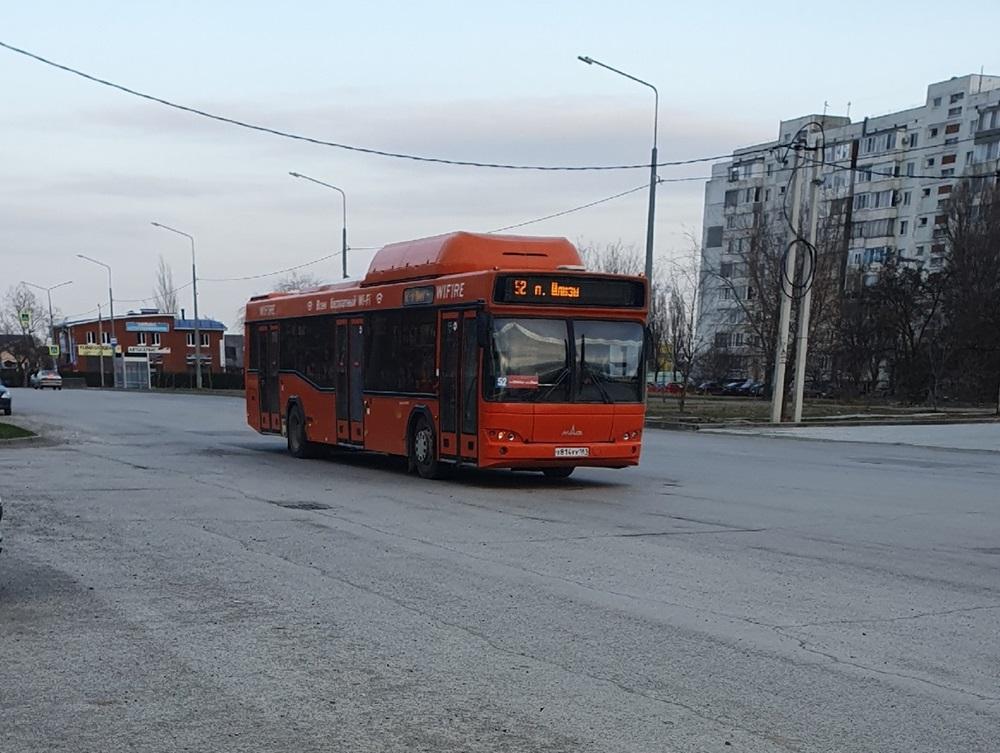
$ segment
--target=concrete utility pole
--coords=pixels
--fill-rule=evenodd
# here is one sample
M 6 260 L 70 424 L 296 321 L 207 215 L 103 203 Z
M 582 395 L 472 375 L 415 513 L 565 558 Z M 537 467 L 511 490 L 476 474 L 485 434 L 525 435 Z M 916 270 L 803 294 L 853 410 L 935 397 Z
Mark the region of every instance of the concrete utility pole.
M 801 144 L 796 144 L 792 146 L 795 151 L 792 178 L 794 185 L 792 204 L 790 240 L 781 281 L 781 299 L 772 389 L 771 423 L 781 423 L 784 395 L 784 384 L 788 353 L 788 344 L 792 298 L 794 291 L 792 284 L 794 280 L 801 200 L 802 179 L 799 174 Z
M 339 187 L 297 172 L 291 171 L 288 174 L 293 177 L 303 179 L 316 184 L 339 192 L 342 198 L 342 275 L 343 279 L 348 279 L 347 264 L 347 253 L 348 249 L 347 236 L 346 193 Z
M 650 177 L 646 243 L 645 274 L 648 286 L 652 285 L 653 267 L 654 229 L 657 177 L 658 109 L 658 90 L 653 84 L 587 56 L 578 56 L 579 60 L 589 65 L 596 65 L 647 87 L 654 92 L 654 112 L 653 139 L 650 162 Z
M 805 287 L 802 297 L 799 302 L 799 313 L 795 368 L 793 422 L 800 423 L 802 418 L 804 387 L 808 348 L 808 340 L 811 312 L 811 292 L 815 273 L 814 262 L 818 262 L 813 253 L 807 253 L 804 258 L 803 271 L 803 283 Z M 814 158 L 810 183 L 810 226 L 808 242 L 817 255 L 818 210 L 819 186 L 821 182 L 819 174 L 819 160 Z
M 202 371 L 200 327 L 198 304 L 195 240 L 193 236 L 187 233 L 157 222 L 150 223 L 155 227 L 166 230 L 185 237 L 190 241 L 191 251 L 192 282 L 194 313 L 195 362 L 196 388 L 200 390 L 203 386 Z

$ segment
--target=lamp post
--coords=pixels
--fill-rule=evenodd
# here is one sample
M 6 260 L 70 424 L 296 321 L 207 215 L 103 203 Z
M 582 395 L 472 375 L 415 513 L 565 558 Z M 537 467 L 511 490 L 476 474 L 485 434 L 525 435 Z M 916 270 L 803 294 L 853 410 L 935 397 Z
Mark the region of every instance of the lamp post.
M 156 222 L 151 222 L 153 226 L 185 237 L 190 241 L 191 251 L 192 282 L 194 313 L 195 362 L 196 384 L 197 389 L 202 389 L 203 384 L 202 375 L 201 344 L 198 301 L 195 244 L 195 238 L 187 233 L 169 226 Z
M 47 293 L 49 316 L 49 327 L 52 344 L 56 344 L 56 339 L 54 325 L 51 291 L 67 285 L 72 284 L 72 281 L 66 281 L 53 286 L 46 287 L 25 281 L 21 281 L 24 285 L 41 290 Z M 54 364 L 57 364 L 57 360 L 53 359 Z
M 336 186 L 296 172 L 289 172 L 289 175 L 293 177 L 303 179 L 336 191 L 340 193 L 342 198 L 342 277 L 346 280 L 348 276 L 347 269 L 347 255 L 348 247 L 347 243 L 346 198 L 346 193 L 340 188 Z
M 586 56 L 578 56 L 579 60 L 589 65 L 595 65 L 599 66 L 651 89 L 654 94 L 654 114 L 653 137 L 650 164 L 650 178 L 646 244 L 645 273 L 648 285 L 652 284 L 655 204 L 657 178 L 656 174 L 658 133 L 658 90 L 652 84 L 590 57 Z
M 112 280 L 112 270 L 110 265 L 88 256 L 78 253 L 77 257 L 93 263 L 103 267 L 107 270 L 108 280 L 110 331 L 109 341 L 112 347 L 112 360 L 114 380 L 114 386 L 117 386 L 117 373 L 114 368 L 115 346 L 116 337 L 115 332 L 115 321 L 113 303 Z

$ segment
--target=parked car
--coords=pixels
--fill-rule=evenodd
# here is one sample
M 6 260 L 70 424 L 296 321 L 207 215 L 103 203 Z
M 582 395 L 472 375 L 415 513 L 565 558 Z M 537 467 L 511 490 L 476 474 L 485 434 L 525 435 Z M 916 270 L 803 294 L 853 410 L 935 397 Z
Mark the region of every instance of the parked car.
M 740 379 L 742 380 L 737 380 L 728 382 L 723 386 L 721 394 L 728 396 L 738 396 L 744 394 L 742 390 L 749 380 Z
M 765 397 L 769 395 L 769 389 L 765 382 L 761 381 L 754 381 L 747 393 L 749 397 Z
M 11 415 L 12 411 L 12 399 L 10 390 L 0 380 L 0 411 L 2 411 L 4 415 Z
M 697 394 L 702 395 L 721 395 L 723 390 L 723 385 L 717 381 L 713 380 L 708 380 L 700 383 L 696 389 Z
M 674 395 L 682 395 L 685 391 L 685 386 L 683 382 L 670 382 L 665 385 L 665 390 L 667 394 Z
M 31 376 L 30 381 L 30 385 L 35 389 L 39 389 L 50 388 L 60 390 L 62 389 L 62 379 L 58 372 L 53 370 L 40 370 Z

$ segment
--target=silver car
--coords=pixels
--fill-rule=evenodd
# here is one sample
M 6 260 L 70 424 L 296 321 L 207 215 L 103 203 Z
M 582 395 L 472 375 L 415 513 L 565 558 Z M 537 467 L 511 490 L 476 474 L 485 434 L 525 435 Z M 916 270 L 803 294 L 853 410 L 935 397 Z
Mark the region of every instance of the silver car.
M 54 370 L 41 370 L 31 376 L 30 381 L 30 385 L 35 389 L 39 389 L 50 388 L 60 390 L 62 389 L 62 379 L 59 373 Z

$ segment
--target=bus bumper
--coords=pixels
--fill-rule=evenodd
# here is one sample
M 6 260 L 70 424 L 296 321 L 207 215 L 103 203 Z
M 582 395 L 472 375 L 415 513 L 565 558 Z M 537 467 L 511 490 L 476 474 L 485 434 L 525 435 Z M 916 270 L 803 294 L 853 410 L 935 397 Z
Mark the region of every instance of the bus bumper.
M 488 441 L 480 444 L 479 468 L 530 468 L 537 469 L 560 466 L 621 468 L 638 464 L 641 452 L 641 441 L 628 441 L 572 445 L 568 443 L 535 443 Z M 586 454 L 563 456 L 566 450 L 577 452 L 585 448 Z

